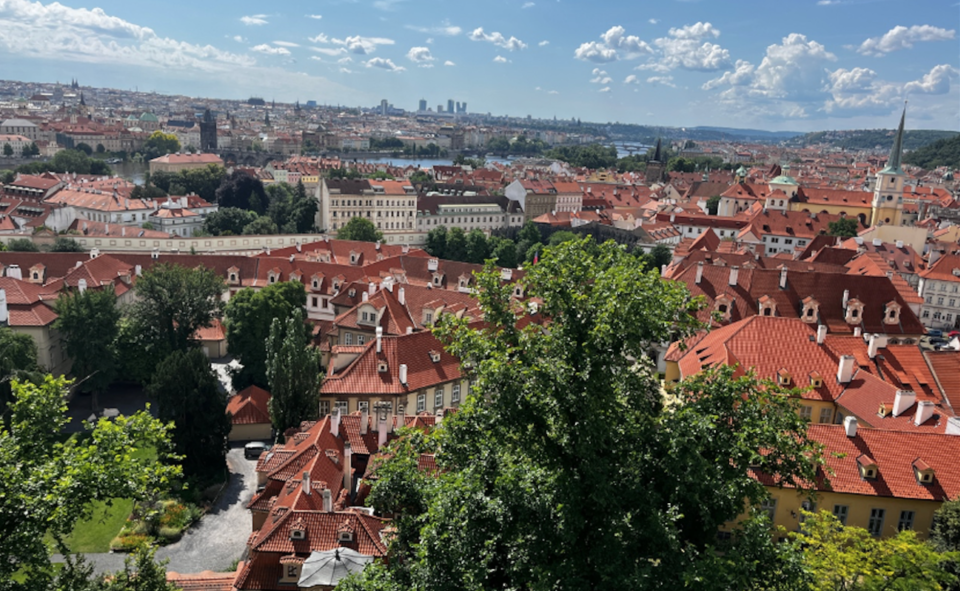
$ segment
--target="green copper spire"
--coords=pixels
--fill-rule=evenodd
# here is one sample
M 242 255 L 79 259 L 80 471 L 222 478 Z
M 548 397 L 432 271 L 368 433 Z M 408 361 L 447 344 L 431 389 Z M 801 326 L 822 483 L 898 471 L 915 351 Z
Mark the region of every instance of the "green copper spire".
M 881 172 L 896 174 L 904 174 L 901 168 L 902 149 L 906 106 L 904 107 L 899 126 L 886 166 Z

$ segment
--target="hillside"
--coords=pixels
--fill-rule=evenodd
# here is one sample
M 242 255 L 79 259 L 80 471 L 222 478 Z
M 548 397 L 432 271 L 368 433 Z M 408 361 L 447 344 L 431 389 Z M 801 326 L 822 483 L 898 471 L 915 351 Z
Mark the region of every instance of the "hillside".
M 799 147 L 811 145 L 823 144 L 848 150 L 888 150 L 892 144 L 895 130 L 875 129 L 877 130 L 847 130 L 812 132 L 787 140 L 786 145 Z M 957 131 L 927 130 L 907 130 L 904 134 L 904 150 L 915 150 L 939 140 L 955 136 Z
M 960 167 L 960 133 L 950 138 L 941 139 L 918 149 L 905 155 L 904 159 L 905 163 L 913 164 L 929 170 L 941 166 L 947 166 L 955 169 Z

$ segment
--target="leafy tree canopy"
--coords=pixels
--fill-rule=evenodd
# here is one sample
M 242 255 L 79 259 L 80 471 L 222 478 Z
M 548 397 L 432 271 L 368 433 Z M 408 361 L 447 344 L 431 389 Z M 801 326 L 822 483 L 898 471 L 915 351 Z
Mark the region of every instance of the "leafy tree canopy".
M 841 237 L 853 237 L 857 236 L 859 226 L 855 218 L 846 217 L 828 223 L 829 235 Z
M 258 219 L 256 212 L 232 207 L 220 207 L 217 211 L 207 215 L 207 217 L 204 221 L 203 229 L 212 236 L 241 235 L 248 225 L 252 223 Z
M 463 405 L 421 447 L 393 445 L 373 487 L 371 504 L 402 514 L 390 563 L 349 584 L 346 589 L 771 589 L 797 566 L 771 542 L 769 529 L 751 518 L 723 553 L 714 548 L 718 528 L 768 496 L 765 488 L 748 474 L 752 465 L 794 486 L 813 477 L 819 463 L 794 402 L 771 383 L 734 375 L 735 368 L 723 367 L 678 384 L 670 406 L 663 402 L 650 345 L 686 335 L 699 326 L 692 314 L 698 306 L 683 286 L 661 281 L 656 273 L 645 273 L 637 259 L 612 242 L 597 245 L 587 238 L 548 248 L 525 276 L 526 294 L 537 299 L 549 330 L 533 322 L 520 330 L 512 290 L 492 267 L 478 277 L 478 295 L 487 324 L 472 328 L 467 321 L 444 315 L 434 332 L 468 368 L 472 389 Z M 423 479 L 410 455 L 433 450 L 439 469 L 432 479 Z
M 302 308 L 285 318 L 274 319 L 271 325 L 267 346 L 267 377 L 270 388 L 269 412 L 273 426 L 277 433 L 282 433 L 292 427 L 297 427 L 302 421 L 317 419 L 319 399 L 319 390 L 322 372 L 320 351 L 309 344 L 310 327 L 305 321 Z
M 383 235 L 370 220 L 362 217 L 353 217 L 337 231 L 337 238 L 343 240 L 350 240 L 372 242 L 383 241 Z
M 168 154 L 180 151 L 180 143 L 176 135 L 157 130 L 152 133 L 144 143 L 143 150 L 143 154 L 146 159 L 151 159 Z
M 222 207 L 236 208 L 253 211 L 259 214 L 265 213 L 268 205 L 268 201 L 262 181 L 243 171 L 235 170 L 232 174 L 224 178 L 215 192 L 215 200 Z
M 78 291 L 64 291 L 56 302 L 57 319 L 53 325 L 61 334 L 64 350 L 72 361 L 72 372 L 80 381 L 79 390 L 102 394 L 116 377 L 118 366 L 115 341 L 119 331 L 120 312 L 116 304 L 116 297 L 112 285 L 101 289 L 88 289 L 82 293 Z

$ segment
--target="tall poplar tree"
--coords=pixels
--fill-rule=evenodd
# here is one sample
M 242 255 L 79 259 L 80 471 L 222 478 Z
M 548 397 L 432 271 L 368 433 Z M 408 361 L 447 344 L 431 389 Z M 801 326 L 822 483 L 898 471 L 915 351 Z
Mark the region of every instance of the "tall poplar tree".
M 302 421 L 316 419 L 319 411 L 319 388 L 321 380 L 320 351 L 308 343 L 309 327 L 304 321 L 303 310 L 298 310 L 285 320 L 275 319 L 272 324 L 267 345 L 267 374 L 271 395 L 269 410 L 274 429 L 279 435 L 289 428 L 298 426 Z

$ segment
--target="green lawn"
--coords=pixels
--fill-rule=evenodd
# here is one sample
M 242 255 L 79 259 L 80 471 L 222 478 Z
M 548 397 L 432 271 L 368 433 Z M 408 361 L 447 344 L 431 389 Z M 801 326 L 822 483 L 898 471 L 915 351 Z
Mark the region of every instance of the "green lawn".
M 114 499 L 110 505 L 103 501 L 93 503 L 93 512 L 88 519 L 78 522 L 70 536 L 65 541 L 67 546 L 73 553 L 97 553 L 108 552 L 111 540 L 118 534 L 129 516 L 133 508 L 133 501 L 129 499 Z M 140 449 L 133 455 L 137 458 L 156 457 L 156 451 L 152 448 Z

